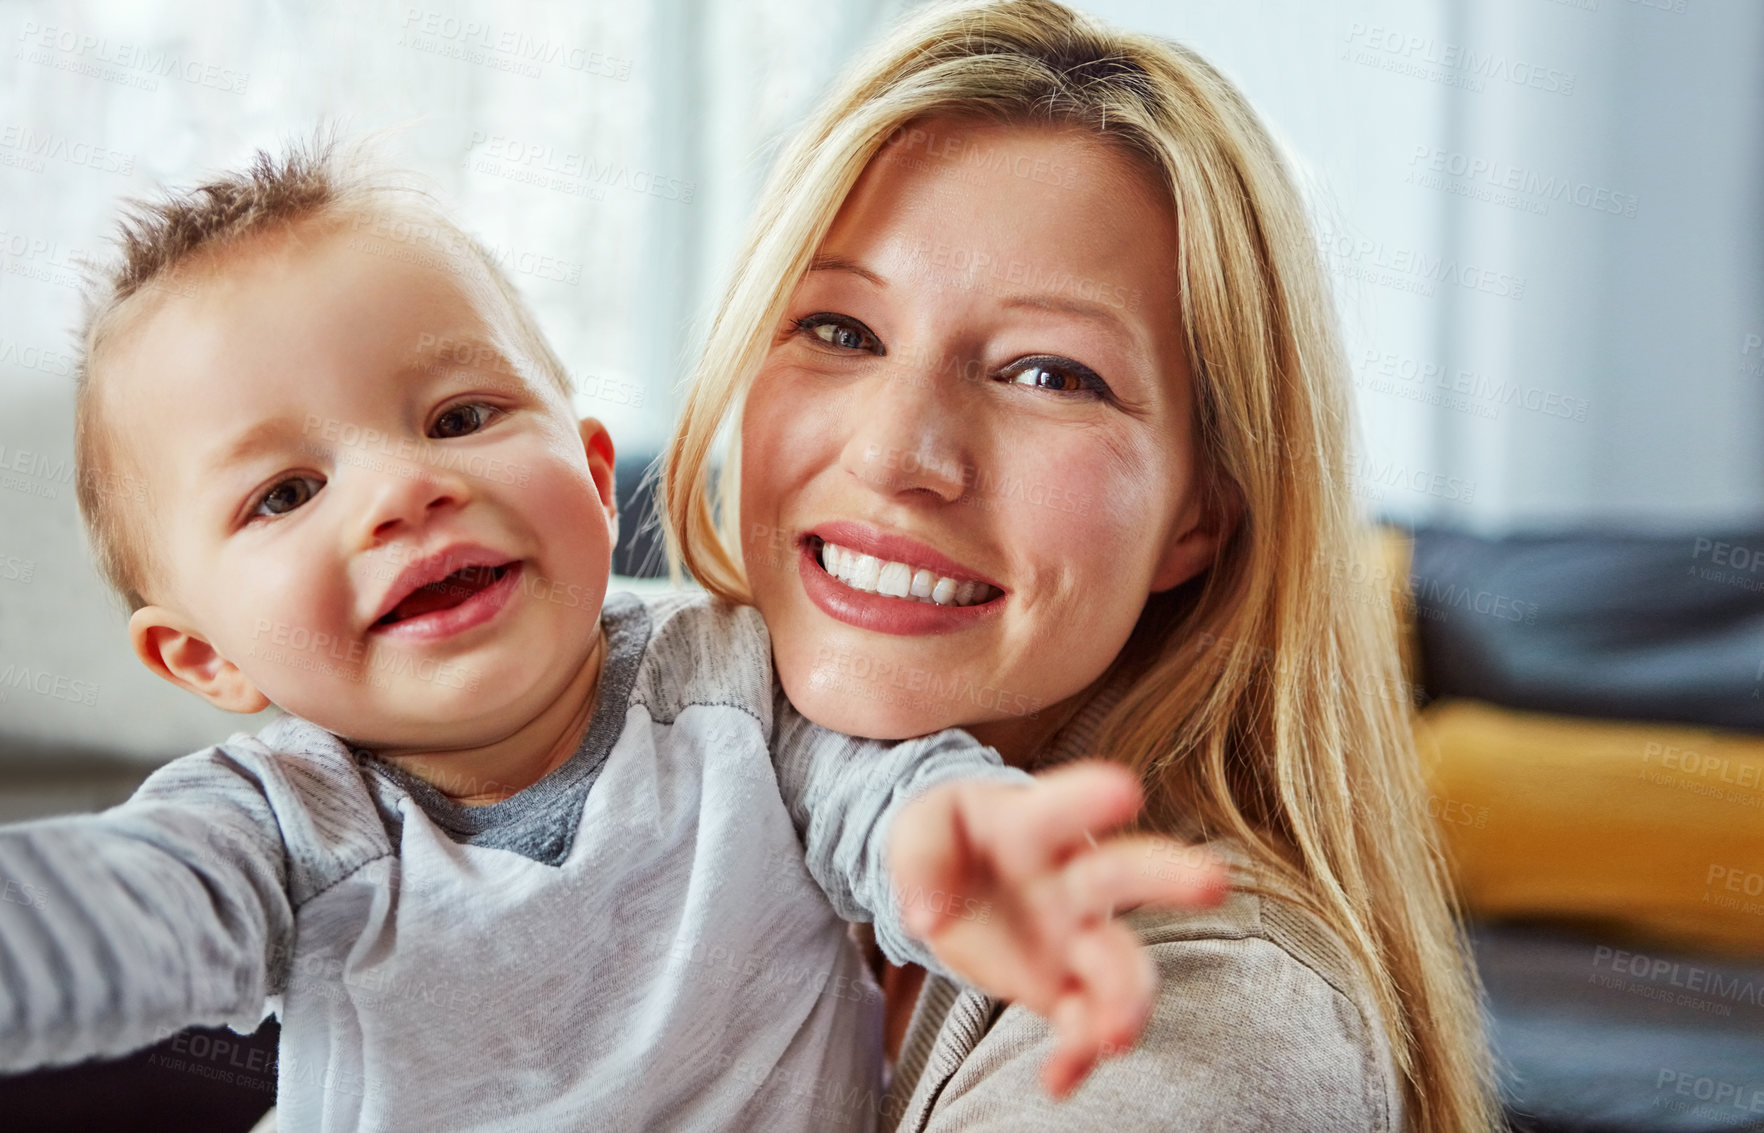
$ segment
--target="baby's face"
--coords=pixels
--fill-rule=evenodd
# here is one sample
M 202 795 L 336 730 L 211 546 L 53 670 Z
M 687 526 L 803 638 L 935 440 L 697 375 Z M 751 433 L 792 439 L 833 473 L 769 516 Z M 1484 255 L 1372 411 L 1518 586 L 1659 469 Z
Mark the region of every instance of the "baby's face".
M 219 675 L 211 686 L 193 686 L 224 707 L 252 710 L 250 691 L 366 746 L 464 747 L 505 737 L 553 702 L 593 653 L 614 538 L 610 440 L 596 422 L 576 422 L 565 397 L 538 375 L 522 376 L 495 345 L 485 322 L 447 271 L 399 259 L 400 246 L 357 235 L 306 231 L 295 241 L 277 241 L 233 255 L 218 274 L 147 314 L 115 347 L 105 378 L 104 420 L 148 480 L 155 560 L 146 597 L 155 605 L 135 616 L 136 648 L 154 642 L 189 673 Z

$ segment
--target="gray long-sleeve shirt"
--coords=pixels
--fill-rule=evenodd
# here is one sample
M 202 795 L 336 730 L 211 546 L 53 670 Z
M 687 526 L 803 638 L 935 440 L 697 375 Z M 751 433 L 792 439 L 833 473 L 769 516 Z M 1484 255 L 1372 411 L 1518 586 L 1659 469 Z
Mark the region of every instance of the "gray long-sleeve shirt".
M 875 919 L 878 941 L 895 960 L 930 961 L 905 934 L 881 858 L 889 823 L 901 804 L 930 785 L 956 777 L 1027 778 L 958 731 L 891 746 L 825 732 L 795 714 L 774 686 L 766 631 L 756 612 L 686 597 L 645 604 L 621 594 L 602 613 L 608 646 L 595 716 L 576 754 L 540 782 L 499 803 L 472 808 L 294 716 L 164 766 L 125 804 L 99 815 L 42 820 L 0 830 L 0 877 L 31 900 L 0 903 L 0 1070 L 128 1052 L 187 1025 L 222 1022 L 249 1031 L 271 1012 L 282 1021 L 277 1098 L 280 1129 L 870 1129 L 879 1108 L 880 995 L 840 921 Z

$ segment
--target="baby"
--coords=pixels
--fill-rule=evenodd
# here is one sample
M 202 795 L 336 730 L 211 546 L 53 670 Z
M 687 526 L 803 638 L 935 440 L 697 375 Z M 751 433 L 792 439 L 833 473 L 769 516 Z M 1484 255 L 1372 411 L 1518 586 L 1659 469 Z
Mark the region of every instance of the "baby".
M 165 765 L 122 807 L 0 829 L 0 873 L 37 897 L 0 907 L 0 1070 L 121 1054 L 190 1024 L 282 1022 L 277 1099 L 280 1128 L 865 1129 L 876 1120 L 880 1001 L 841 920 L 871 920 L 891 960 L 927 964 L 1051 1016 L 1061 1037 L 1047 1081 L 1066 1090 L 1102 1051 L 1132 1041 L 1151 1001 L 1151 968 L 1109 911 L 1143 901 L 1198 905 L 1219 897 L 1222 878 L 1131 869 L 1124 842 L 1087 839 L 1133 817 L 1139 796 L 1126 772 L 1092 765 L 1029 780 L 957 730 L 890 746 L 827 732 L 800 718 L 776 688 L 766 630 L 754 611 L 683 595 L 648 603 L 606 592 L 614 536 L 613 447 L 605 428 L 570 412 L 567 377 L 494 261 L 415 193 L 362 177 L 321 149 L 272 160 L 133 212 L 123 225 L 122 259 L 90 316 L 76 416 L 80 501 L 103 572 L 131 607 L 131 644 L 147 668 L 227 711 L 283 710 L 267 727 Z

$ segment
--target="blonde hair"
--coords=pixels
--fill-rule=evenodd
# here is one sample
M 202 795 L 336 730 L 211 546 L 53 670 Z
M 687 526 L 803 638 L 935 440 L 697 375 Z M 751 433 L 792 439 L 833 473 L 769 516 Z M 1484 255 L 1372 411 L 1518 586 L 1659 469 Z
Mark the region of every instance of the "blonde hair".
M 143 478 L 119 471 L 102 409 L 101 358 L 154 303 L 188 291 L 197 270 L 211 274 L 228 266 L 227 253 L 250 241 L 316 223 L 351 221 L 405 247 L 401 258 L 439 266 L 456 275 L 510 357 L 538 372 L 567 398 L 572 390 L 567 374 L 493 254 L 455 224 L 414 181 L 377 170 L 361 146 L 343 153 L 336 139 L 320 132 L 308 143 L 291 143 L 279 158 L 261 150 L 244 169 L 221 174 L 189 190 L 167 191 L 157 199 L 128 202 L 119 223 L 114 259 L 92 270 L 85 297 L 85 317 L 77 335 L 74 439 L 77 499 L 99 571 L 131 612 L 147 604 L 144 591 L 153 568 L 153 545 L 140 520 L 148 502 Z
M 1196 403 L 1203 479 L 1214 513 L 1241 517 L 1202 577 L 1150 600 L 1116 666 L 1134 682 L 1108 723 L 1099 749 L 1143 776 L 1151 824 L 1170 831 L 1198 818 L 1201 830 L 1239 839 L 1271 887 L 1301 900 L 1333 928 L 1368 977 L 1403 1077 L 1409 1129 L 1436 1133 L 1498 1128 L 1474 970 L 1466 953 L 1414 749 L 1401 682 L 1393 610 L 1329 584 L 1370 549 L 1347 479 L 1349 410 L 1346 362 L 1308 217 L 1275 145 L 1240 92 L 1194 52 L 1162 39 L 1114 32 L 1050 0 L 988 0 L 926 8 L 859 61 L 782 156 L 764 194 L 707 341 L 662 473 L 670 554 L 710 591 L 732 601 L 748 601 L 739 550 L 734 422 L 788 300 L 851 188 L 879 148 L 906 124 L 937 114 L 1010 124 L 1075 124 L 1137 156 L 1168 190 L 1180 233 L 1176 270 Z M 721 439 L 732 451 L 713 490 L 712 460 Z

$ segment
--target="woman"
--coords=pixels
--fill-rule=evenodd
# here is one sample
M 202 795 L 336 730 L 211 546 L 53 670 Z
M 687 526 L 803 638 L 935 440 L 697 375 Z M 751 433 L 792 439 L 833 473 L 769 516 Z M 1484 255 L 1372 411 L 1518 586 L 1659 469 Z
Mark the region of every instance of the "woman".
M 960 724 L 1026 768 L 1093 753 L 1122 761 L 1143 776 L 1149 825 L 1196 840 L 1231 863 L 1240 889 L 1220 910 L 1131 916 L 1160 970 L 1161 995 L 1138 1049 L 1104 1063 L 1069 1101 L 1052 1103 L 1033 1083 L 1052 1036 L 1034 1017 L 932 979 L 917 999 L 884 1116 L 908 1129 L 1401 1129 L 1446 1133 L 1495 1127 L 1472 972 L 1459 938 L 1402 705 L 1392 614 L 1327 585 L 1367 543 L 1347 482 L 1347 372 L 1307 217 L 1274 145 L 1239 93 L 1205 62 L 1173 43 L 1111 32 L 1049 0 L 993 0 L 924 10 L 857 65 L 780 161 L 716 320 L 664 470 L 670 548 L 706 588 L 765 614 L 783 689 L 811 720 L 852 733 L 895 738 Z M 713 505 L 709 480 L 719 432 L 739 421 L 730 459 Z

